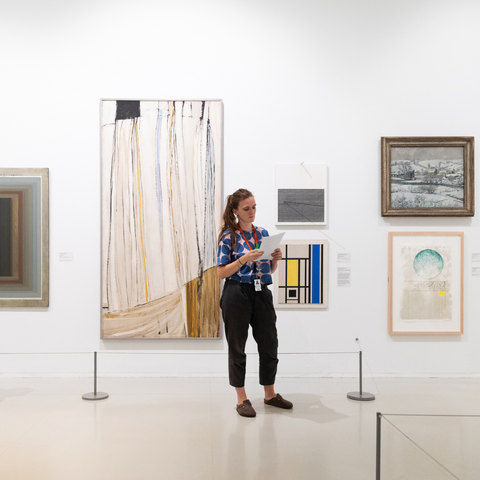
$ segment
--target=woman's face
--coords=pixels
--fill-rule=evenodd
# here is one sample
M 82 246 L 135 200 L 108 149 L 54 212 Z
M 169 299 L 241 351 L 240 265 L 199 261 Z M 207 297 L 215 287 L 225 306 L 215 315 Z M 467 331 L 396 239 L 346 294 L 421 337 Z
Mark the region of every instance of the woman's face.
M 256 211 L 256 205 L 255 198 L 252 196 L 248 198 L 239 202 L 238 209 L 233 209 L 233 213 L 238 216 L 238 220 L 246 224 L 254 222 Z

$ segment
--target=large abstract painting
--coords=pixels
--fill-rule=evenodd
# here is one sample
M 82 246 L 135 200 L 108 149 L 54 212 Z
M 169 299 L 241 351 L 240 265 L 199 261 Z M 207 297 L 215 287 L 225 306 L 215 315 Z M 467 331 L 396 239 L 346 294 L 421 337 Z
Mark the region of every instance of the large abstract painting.
M 282 258 L 274 275 L 274 299 L 275 307 L 279 309 L 326 309 L 328 305 L 328 262 L 329 256 L 328 241 L 324 240 L 313 241 L 301 240 L 289 240 L 281 244 Z
M 0 307 L 45 307 L 49 305 L 49 271 L 48 222 L 49 202 L 48 197 L 48 168 L 0 168 Z
M 220 284 L 216 274 L 216 248 L 222 202 L 222 101 L 143 101 L 103 100 L 101 117 L 102 137 L 102 337 L 107 338 L 180 338 L 185 337 L 220 338 Z
M 390 232 L 389 237 L 389 334 L 463 334 L 463 232 Z
M 276 165 L 275 170 L 276 192 L 276 225 L 326 225 L 327 221 L 327 166 L 319 164 L 308 164 L 300 163 L 294 164 Z

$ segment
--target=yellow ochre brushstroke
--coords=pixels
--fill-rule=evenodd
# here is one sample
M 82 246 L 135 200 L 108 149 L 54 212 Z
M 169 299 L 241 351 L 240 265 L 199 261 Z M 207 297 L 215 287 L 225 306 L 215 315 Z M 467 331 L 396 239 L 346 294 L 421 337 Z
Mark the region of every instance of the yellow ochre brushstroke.
M 145 285 L 146 301 L 149 301 L 148 287 L 147 278 L 147 271 L 145 254 L 145 250 L 143 234 L 143 212 L 141 186 L 141 171 L 139 155 L 139 132 L 138 121 L 136 121 L 136 126 L 137 158 L 138 182 L 139 201 L 140 207 L 140 235 L 141 239 L 143 260 L 145 277 Z
M 289 260 L 291 259 L 287 260 L 287 286 L 291 287 L 298 286 L 298 275 L 299 261 L 297 260 Z

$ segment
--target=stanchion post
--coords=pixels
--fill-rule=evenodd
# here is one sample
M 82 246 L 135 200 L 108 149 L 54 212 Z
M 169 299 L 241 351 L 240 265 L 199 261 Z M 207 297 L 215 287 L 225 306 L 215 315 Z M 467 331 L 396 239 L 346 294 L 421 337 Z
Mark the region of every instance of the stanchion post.
M 360 349 L 359 354 L 359 392 L 361 396 L 363 392 L 362 389 L 362 380 L 363 376 L 362 367 L 362 352 Z
M 381 480 L 381 413 L 377 411 L 376 424 L 376 480 Z
M 97 353 L 95 350 L 94 355 L 94 395 L 98 394 L 97 393 Z
M 359 392 L 350 392 L 346 394 L 349 399 L 360 401 L 370 401 L 375 400 L 375 395 L 370 393 L 363 393 L 363 388 L 362 381 L 363 383 L 362 362 L 362 352 L 360 349 L 359 354 Z
M 84 394 L 82 397 L 83 399 L 92 401 L 93 400 L 100 400 L 108 398 L 108 394 L 104 392 L 97 392 L 97 352 L 94 352 L 94 392 Z

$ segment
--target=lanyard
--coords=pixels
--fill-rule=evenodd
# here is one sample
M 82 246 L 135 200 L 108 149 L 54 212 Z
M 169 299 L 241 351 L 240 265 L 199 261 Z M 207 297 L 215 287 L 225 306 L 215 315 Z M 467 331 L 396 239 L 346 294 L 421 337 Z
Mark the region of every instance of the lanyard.
M 252 249 L 248 241 L 247 240 L 242 228 L 239 226 L 240 231 L 249 249 L 252 251 Z M 253 225 L 253 230 L 255 241 L 255 248 L 258 248 L 258 242 L 256 229 Z
M 246 244 L 251 251 L 253 250 L 252 249 L 248 241 L 247 240 L 242 228 L 239 225 L 240 231 L 244 239 Z M 253 226 L 253 232 L 255 240 L 255 249 L 259 248 L 258 247 L 258 243 L 257 234 L 255 226 L 251 225 Z M 261 289 L 260 284 L 260 280 L 259 279 L 255 279 L 254 281 L 255 285 L 255 291 L 260 291 Z M 256 272 L 257 266 L 255 261 L 253 264 L 253 273 L 256 274 Z

